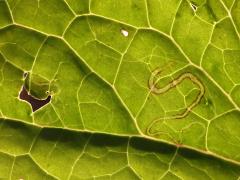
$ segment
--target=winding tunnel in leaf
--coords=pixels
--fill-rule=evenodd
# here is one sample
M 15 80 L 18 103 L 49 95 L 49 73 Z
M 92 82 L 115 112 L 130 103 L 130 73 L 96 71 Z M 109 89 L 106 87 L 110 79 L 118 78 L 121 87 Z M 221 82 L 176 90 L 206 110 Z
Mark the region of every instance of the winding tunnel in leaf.
M 34 179 L 191 179 L 238 179 L 240 175 L 239 143 L 240 137 L 239 121 L 240 117 L 240 73 L 240 0 L 195 0 L 191 1 L 185 0 L 114 0 L 88 0 L 84 1 L 76 0 L 5 0 L 0 2 L 0 155 L 0 178 L 11 179 L 26 179 L 30 177 Z M 44 103 L 36 106 L 33 101 Z M 20 93 L 24 86 L 25 94 Z

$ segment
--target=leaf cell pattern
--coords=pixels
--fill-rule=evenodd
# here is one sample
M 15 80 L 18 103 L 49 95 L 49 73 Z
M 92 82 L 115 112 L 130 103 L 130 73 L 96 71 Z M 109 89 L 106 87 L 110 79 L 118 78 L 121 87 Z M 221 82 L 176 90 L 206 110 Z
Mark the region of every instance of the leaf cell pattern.
M 84 1 L 74 0 L 1 0 L 0 5 L 0 126 L 0 178 L 11 179 L 182 179 L 239 179 L 240 175 L 239 137 L 240 99 L 239 89 L 240 85 L 239 73 L 240 65 L 240 0 L 211 0 L 207 1 L 169 0 L 114 0 L 88 0 Z M 51 94 L 51 100 L 48 104 L 33 112 L 30 105 L 18 97 L 23 84 L 36 99 L 45 99 Z M 151 131 L 157 132 L 159 136 L 154 136 L 146 130 L 153 119 L 166 118 L 151 125 Z M 165 67 L 158 79 L 152 71 L 157 67 Z M 158 87 L 164 87 L 160 96 L 152 92 L 159 91 Z M 182 113 L 181 119 L 169 118 Z M 149 77 L 152 77 L 151 81 L 149 89 Z

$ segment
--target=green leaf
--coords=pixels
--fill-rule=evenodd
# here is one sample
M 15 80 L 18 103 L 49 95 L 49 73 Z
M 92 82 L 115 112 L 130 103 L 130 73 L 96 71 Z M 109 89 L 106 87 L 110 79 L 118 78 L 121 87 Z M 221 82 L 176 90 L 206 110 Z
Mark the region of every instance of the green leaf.
M 63 129 L 41 128 L 9 120 L 1 120 L 0 145 L 1 152 L 0 155 L 0 177 L 4 179 L 29 179 L 92 179 L 93 177 L 101 179 L 160 179 L 235 179 L 239 176 L 240 170 L 239 166 L 204 154 L 183 148 L 177 148 L 173 146 L 158 142 L 150 141 L 141 137 L 125 137 L 94 133 L 67 131 Z
M 98 0 L 5 0 L 0 2 L 0 129 L 0 178 L 7 179 L 238 179 L 240 175 L 240 78 L 240 0 L 234 0 L 192 0 L 128 0 L 124 1 Z M 20 98 L 21 90 L 24 86 L 35 101 L 41 101 L 51 96 L 51 101 L 35 111 L 30 103 Z

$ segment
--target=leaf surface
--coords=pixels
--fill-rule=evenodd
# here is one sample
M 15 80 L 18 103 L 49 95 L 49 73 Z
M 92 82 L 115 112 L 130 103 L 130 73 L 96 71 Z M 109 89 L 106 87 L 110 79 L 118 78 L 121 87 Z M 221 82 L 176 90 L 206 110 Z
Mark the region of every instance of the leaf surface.
M 0 178 L 17 179 L 32 177 L 36 179 L 180 179 L 238 179 L 240 175 L 240 121 L 240 70 L 240 1 L 211 0 L 207 1 L 168 0 L 164 1 L 152 0 L 105 1 L 93 0 L 89 1 L 65 0 L 34 1 L 30 0 L 8 0 L 0 2 L 0 116 L 1 122 L 0 153 Z M 50 102 L 33 112 L 30 104 L 19 97 L 23 85 L 33 97 L 41 101 L 51 96 Z

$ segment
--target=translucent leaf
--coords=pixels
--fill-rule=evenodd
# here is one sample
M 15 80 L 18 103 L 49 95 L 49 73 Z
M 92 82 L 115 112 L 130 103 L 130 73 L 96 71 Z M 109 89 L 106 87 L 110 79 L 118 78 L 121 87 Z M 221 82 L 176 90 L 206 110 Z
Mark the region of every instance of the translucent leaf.
M 192 0 L 128 0 L 124 1 L 96 0 L 5 0 L 0 2 L 0 155 L 0 178 L 7 179 L 238 179 L 240 175 L 240 60 L 240 0 Z M 28 91 L 23 94 L 22 89 Z M 39 103 L 38 107 L 33 103 Z

